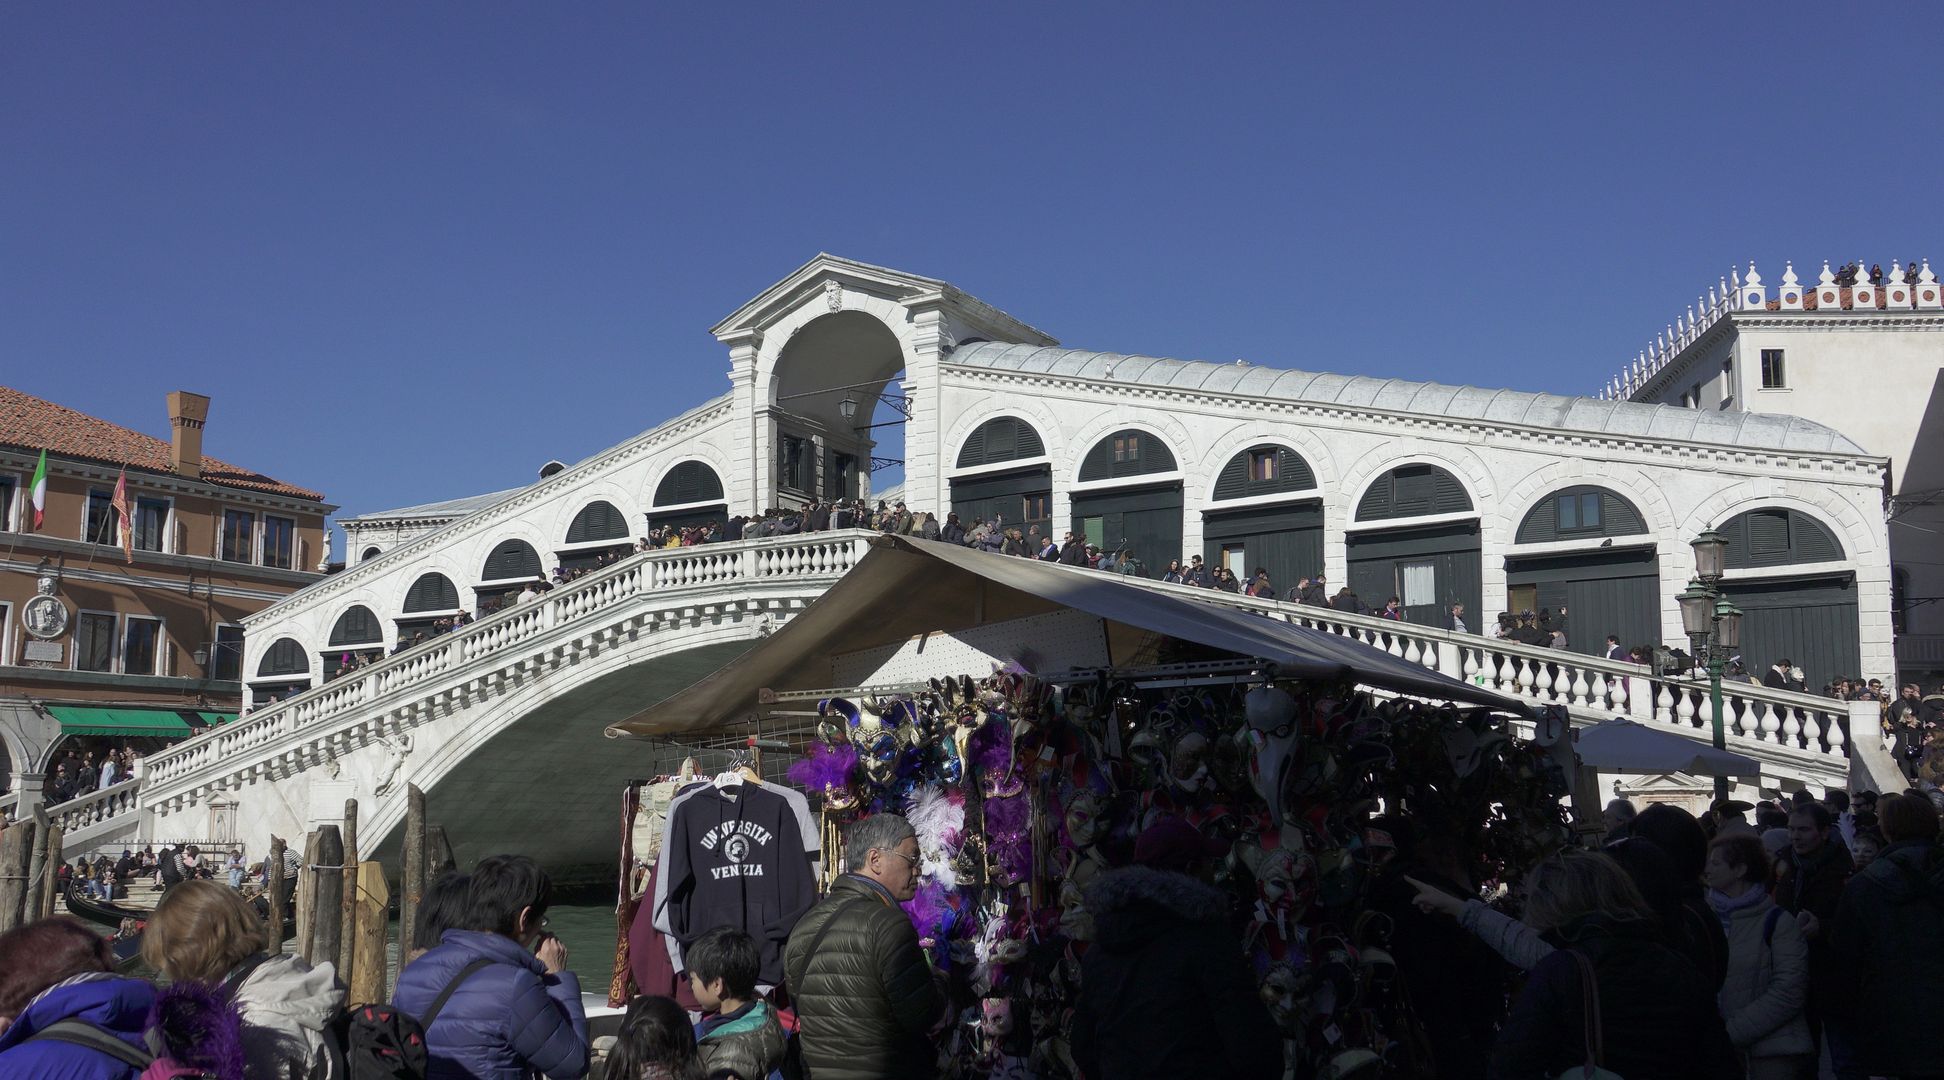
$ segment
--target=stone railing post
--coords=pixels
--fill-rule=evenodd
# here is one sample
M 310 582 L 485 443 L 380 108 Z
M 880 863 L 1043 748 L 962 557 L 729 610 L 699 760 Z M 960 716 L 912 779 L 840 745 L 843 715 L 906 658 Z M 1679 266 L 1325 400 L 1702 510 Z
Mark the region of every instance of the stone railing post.
M 1637 674 L 1626 676 L 1627 686 L 1627 716 L 1638 721 L 1647 722 L 1652 720 L 1654 715 L 1655 685 L 1651 678 Z

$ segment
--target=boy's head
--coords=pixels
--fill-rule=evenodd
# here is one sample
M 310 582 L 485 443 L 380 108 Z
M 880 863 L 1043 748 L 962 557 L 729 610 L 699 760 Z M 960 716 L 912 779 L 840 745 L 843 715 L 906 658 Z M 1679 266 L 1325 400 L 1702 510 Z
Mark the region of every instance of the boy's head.
M 683 952 L 690 984 L 699 1004 L 708 1012 L 718 1012 L 724 1001 L 746 1002 L 756 997 L 756 981 L 760 966 L 760 955 L 755 941 L 748 933 L 723 925 L 706 932 Z

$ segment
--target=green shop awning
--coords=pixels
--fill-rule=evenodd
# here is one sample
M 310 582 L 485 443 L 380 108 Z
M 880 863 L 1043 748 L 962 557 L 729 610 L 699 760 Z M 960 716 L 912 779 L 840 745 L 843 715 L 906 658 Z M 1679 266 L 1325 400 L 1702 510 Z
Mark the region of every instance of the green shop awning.
M 127 708 L 106 708 L 60 705 L 48 705 L 48 710 L 61 724 L 64 735 L 146 736 L 179 737 L 190 735 L 192 728 L 180 714 L 174 711 Z
M 237 719 L 238 714 L 233 712 L 221 712 L 199 711 L 193 715 L 197 715 L 208 726 L 220 726 L 232 722 Z

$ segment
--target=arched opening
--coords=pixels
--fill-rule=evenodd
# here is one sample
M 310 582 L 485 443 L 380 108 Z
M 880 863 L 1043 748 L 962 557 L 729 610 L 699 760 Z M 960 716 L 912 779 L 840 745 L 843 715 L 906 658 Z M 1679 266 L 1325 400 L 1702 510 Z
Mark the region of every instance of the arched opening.
M 360 556 L 360 562 L 367 561 L 375 558 L 382 553 L 382 549 L 377 546 L 369 546 L 363 550 Z
M 1463 603 L 1468 630 L 1478 631 L 1482 589 L 1481 527 L 1477 518 L 1452 520 L 1449 515 L 1476 514 L 1470 495 L 1451 472 L 1427 463 L 1396 466 L 1373 481 L 1359 500 L 1345 543 L 1349 585 L 1362 604 L 1373 610 L 1382 609 L 1390 596 L 1398 597 L 1408 620 L 1441 628 L 1451 626 L 1450 606 Z
M 249 685 L 252 705 L 268 704 L 301 692 L 310 686 L 310 662 L 308 654 L 296 639 L 285 637 L 272 643 L 261 658 L 256 672 Z
M 1286 447 L 1265 443 L 1247 448 L 1230 458 L 1216 477 L 1209 509 L 1203 512 L 1204 558 L 1209 566 L 1226 566 L 1245 586 L 1259 570 L 1268 572 L 1270 584 L 1280 596 L 1289 596 L 1303 578 L 1323 572 L 1323 509 L 1313 470 L 1300 454 Z
M 1746 613 L 1741 625 L 1741 653 L 1748 671 L 1762 672 L 1781 659 L 1791 659 L 1805 674 L 1809 691 L 1814 692 L 1837 678 L 1861 674 L 1860 622 L 1854 572 L 1810 569 L 1816 564 L 1834 563 L 1847 558 L 1841 542 L 1827 526 L 1804 512 L 1782 507 L 1765 507 L 1742 512 L 1716 528 L 1726 539 L 1724 593 Z M 1736 574 L 1748 570 L 1761 571 L 1757 577 Z
M 403 650 L 452 629 L 452 617 L 460 613 L 459 594 L 452 581 L 444 573 L 428 572 L 416 579 L 408 591 L 401 607 L 401 615 L 396 621 L 398 646 Z
M 491 550 L 481 570 L 481 581 L 475 588 L 478 614 L 482 617 L 502 609 L 527 585 L 541 580 L 544 572 L 538 552 L 526 541 L 515 538 L 502 541 Z
M 986 420 L 969 435 L 956 453 L 955 466 L 958 470 L 981 470 L 975 474 L 950 479 L 952 511 L 969 530 L 975 521 L 999 519 L 1003 527 L 1038 528 L 1043 536 L 1050 531 L 1052 476 L 1040 433 L 1024 419 L 1007 416 Z M 1012 462 L 1035 462 L 1008 468 L 992 468 Z
M 1071 496 L 1073 531 L 1104 552 L 1133 556 L 1142 574 L 1157 577 L 1161 567 L 1182 556 L 1183 489 L 1179 478 L 1141 482 L 1142 477 L 1177 473 L 1178 466 L 1172 451 L 1153 432 L 1129 427 L 1102 438 L 1084 455 L 1077 479 L 1081 486 Z M 1087 489 L 1084 484 L 1117 481 L 1110 486 Z
M 382 658 L 384 646 L 382 625 L 376 615 L 364 605 L 353 605 L 345 610 L 335 622 L 322 655 L 324 678 L 328 681 L 356 666 Z
M 1564 624 L 1569 650 L 1588 655 L 1605 656 L 1607 636 L 1618 637 L 1621 649 L 1661 644 L 1659 573 L 1654 542 L 1639 509 L 1620 493 L 1594 485 L 1574 485 L 1550 492 L 1529 510 L 1515 532 L 1515 546 L 1591 544 L 1528 554 L 1515 551 L 1505 559 L 1509 611 L 1551 611 L 1555 629 Z M 1489 630 L 1482 612 L 1470 629 Z
M 572 520 L 561 547 L 556 553 L 562 568 L 568 570 L 589 569 L 611 558 L 627 554 L 633 548 L 625 515 L 611 503 L 603 500 L 596 500 L 583 507 Z
M 771 450 L 772 480 L 762 505 L 800 506 L 813 498 L 825 500 L 853 498 L 902 481 L 905 449 L 903 397 L 892 384 L 904 368 L 904 356 L 896 335 L 874 316 L 860 311 L 837 311 L 808 322 L 786 342 L 775 361 L 769 406 L 762 418 Z M 912 506 L 913 511 L 936 508 Z
M 648 518 L 649 529 L 686 529 L 724 522 L 727 516 L 723 484 L 716 471 L 704 462 L 692 460 L 678 463 L 657 484 Z

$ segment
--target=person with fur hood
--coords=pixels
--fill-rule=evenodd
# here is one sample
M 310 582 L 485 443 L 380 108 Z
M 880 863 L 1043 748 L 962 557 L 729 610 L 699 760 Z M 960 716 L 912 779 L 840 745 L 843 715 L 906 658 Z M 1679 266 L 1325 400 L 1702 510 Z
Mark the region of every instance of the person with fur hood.
M 299 957 L 269 954 L 264 922 L 237 892 L 211 880 L 185 881 L 164 895 L 146 926 L 142 944 L 143 958 L 174 986 L 199 989 L 215 999 L 233 1004 L 241 1020 L 240 1036 L 244 1080 L 323 1080 L 330 1075 L 330 1057 L 323 1035 L 342 1004 L 344 993 L 329 962 L 312 967 Z
M 1087 889 L 1087 908 L 1095 920 L 1096 936 L 1082 963 L 1082 988 L 1075 1007 L 1072 1041 L 1074 1059 L 1088 1080 L 1134 1080 L 1216 1075 L 1233 1080 L 1275 1080 L 1284 1074 L 1281 1039 L 1236 946 L 1225 896 L 1202 879 L 1212 860 L 1224 853 L 1225 845 L 1205 837 L 1185 821 L 1168 818 L 1149 827 L 1137 838 L 1133 866 L 1105 872 Z

